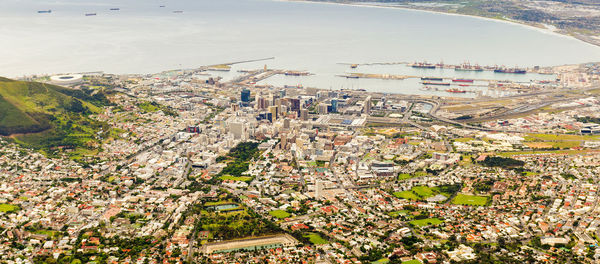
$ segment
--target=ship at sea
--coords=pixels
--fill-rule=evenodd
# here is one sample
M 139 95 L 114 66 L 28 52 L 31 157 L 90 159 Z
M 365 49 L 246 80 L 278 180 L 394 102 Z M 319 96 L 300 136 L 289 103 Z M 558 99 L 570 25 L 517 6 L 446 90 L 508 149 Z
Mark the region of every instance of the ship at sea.
M 175 11 L 172 12 L 174 13 L 183 13 L 183 11 L 177 10 Z
M 456 82 L 461 82 L 468 83 L 472 83 L 475 81 L 471 79 L 454 79 L 451 81 Z
M 450 84 L 451 83 L 435 82 L 427 81 L 423 81 L 422 84 L 425 85 L 438 85 L 449 86 Z
M 433 64 L 425 62 L 416 62 L 412 64 L 409 65 L 413 68 L 417 68 L 432 69 L 436 69 L 437 66 Z
M 121 9 L 119 8 L 110 8 L 111 11 L 118 11 Z
M 98 14 L 94 13 L 86 13 L 85 16 L 95 16 Z
M 504 73 L 521 74 L 525 74 L 527 71 L 523 69 L 515 68 L 508 68 L 500 67 L 493 70 L 495 71 L 493 72 L 498 73 Z
M 426 81 L 443 81 L 443 78 L 435 77 L 421 77 L 421 80 Z
M 455 93 L 466 93 L 466 91 L 465 90 L 461 90 L 454 88 L 450 89 L 447 89 L 446 92 Z
M 53 11 L 49 10 L 42 10 L 38 11 L 38 13 L 50 13 Z
M 475 65 L 471 65 L 467 62 L 460 65 L 455 66 L 455 71 L 483 71 L 484 69 L 480 66 L 476 64 Z

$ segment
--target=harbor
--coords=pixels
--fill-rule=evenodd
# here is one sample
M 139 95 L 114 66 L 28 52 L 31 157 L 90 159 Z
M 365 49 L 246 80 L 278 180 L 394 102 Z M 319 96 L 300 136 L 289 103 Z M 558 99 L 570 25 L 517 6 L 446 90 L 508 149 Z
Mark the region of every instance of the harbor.
M 486 65 L 472 64 L 468 61 L 458 64 L 445 64 L 443 61 L 438 63 L 430 63 L 426 61 L 418 61 L 416 62 L 387 62 L 365 63 L 337 63 L 341 65 L 348 65 L 352 69 L 356 69 L 360 66 L 387 65 L 405 65 L 412 68 L 419 69 L 449 69 L 457 71 L 472 72 L 492 71 L 495 73 L 522 74 L 528 73 L 549 74 L 553 73 L 547 68 L 537 66 L 531 67 L 525 67 L 498 65 Z

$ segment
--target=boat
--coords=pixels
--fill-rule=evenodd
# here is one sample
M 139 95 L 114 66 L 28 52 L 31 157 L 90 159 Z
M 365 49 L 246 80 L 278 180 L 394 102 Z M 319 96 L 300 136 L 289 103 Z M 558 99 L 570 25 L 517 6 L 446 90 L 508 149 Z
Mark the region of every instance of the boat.
M 451 81 L 456 82 L 463 82 L 472 83 L 475 81 L 471 79 L 454 79 Z
M 118 11 L 121 9 L 119 8 L 110 8 L 111 11 Z
M 468 84 L 459 84 L 459 86 L 464 87 L 471 86 Z
M 468 63 L 463 63 L 463 64 L 455 66 L 455 71 L 483 71 L 484 69 L 480 66 L 476 64 L 477 65 L 471 65 Z
M 287 71 L 283 73 L 285 74 L 283 75 L 290 76 L 307 76 L 311 74 L 307 72 L 295 71 Z
M 165 7 L 165 5 L 161 5 L 158 7 L 163 8 Z
M 358 64 L 351 64 L 351 66 L 350 67 L 354 69 L 358 67 Z
M 179 10 L 175 10 L 177 11 L 173 11 L 173 13 L 183 13 L 183 11 Z
M 355 79 L 359 79 L 359 76 L 355 75 L 347 75 L 343 77 Z
M 422 84 L 427 85 L 439 85 L 448 86 L 451 84 L 449 83 L 437 82 L 425 81 L 423 82 L 422 83 Z
M 436 65 L 424 62 L 416 62 L 412 64 L 409 65 L 413 68 L 433 69 L 436 69 L 437 66 Z
M 94 13 L 86 13 L 85 16 L 95 16 L 98 14 Z
M 42 10 L 38 11 L 38 13 L 50 13 L 53 11 L 49 10 Z
M 520 74 L 525 74 L 526 72 L 526 70 L 515 68 L 496 68 L 495 70 L 494 68 L 494 73 L 503 73 Z
M 443 78 L 435 77 L 421 77 L 421 80 L 428 81 L 443 81 Z
M 450 88 L 452 89 L 447 89 L 446 92 L 455 93 L 466 93 L 466 91 L 465 90 L 461 90 L 454 88 Z

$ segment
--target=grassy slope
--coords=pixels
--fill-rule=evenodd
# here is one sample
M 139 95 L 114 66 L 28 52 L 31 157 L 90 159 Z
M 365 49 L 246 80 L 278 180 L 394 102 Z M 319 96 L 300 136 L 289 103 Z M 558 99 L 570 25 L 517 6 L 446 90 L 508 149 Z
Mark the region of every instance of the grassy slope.
M 12 135 L 17 142 L 34 148 L 45 149 L 62 145 L 71 145 L 75 148 L 95 139 L 95 133 L 102 125 L 88 118 L 86 113 L 96 113 L 101 110 L 97 105 L 103 104 L 95 98 L 81 91 L 42 83 L 17 81 L 0 78 L 0 134 L 5 136 Z M 73 105 L 80 105 L 79 109 Z

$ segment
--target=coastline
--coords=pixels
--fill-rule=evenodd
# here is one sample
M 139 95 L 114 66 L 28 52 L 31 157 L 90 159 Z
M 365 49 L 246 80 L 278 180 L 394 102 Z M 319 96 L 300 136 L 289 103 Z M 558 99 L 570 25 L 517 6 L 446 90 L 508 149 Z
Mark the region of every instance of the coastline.
M 415 11 L 452 16 L 460 16 L 473 18 L 495 22 L 505 23 L 515 25 L 522 26 L 546 34 L 554 35 L 579 41 L 592 46 L 600 48 L 600 42 L 597 43 L 589 41 L 583 38 L 581 38 L 550 29 L 548 26 L 555 26 L 544 24 L 540 25 L 544 27 L 540 27 L 522 22 L 517 20 L 503 19 L 493 18 L 481 16 L 457 13 L 446 12 L 440 11 L 416 8 L 412 8 L 407 6 L 386 5 L 385 3 L 380 4 L 373 2 L 366 2 L 360 3 L 356 2 L 334 2 L 330 0 L 319 1 L 311 0 L 274 0 L 272 1 L 287 2 L 321 4 L 340 5 L 356 7 L 378 8 L 391 9 L 397 9 L 409 11 Z M 591 36 L 584 36 L 591 39 Z

